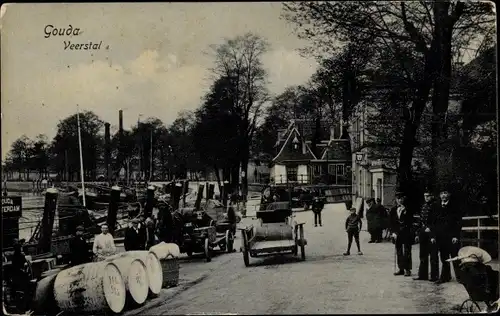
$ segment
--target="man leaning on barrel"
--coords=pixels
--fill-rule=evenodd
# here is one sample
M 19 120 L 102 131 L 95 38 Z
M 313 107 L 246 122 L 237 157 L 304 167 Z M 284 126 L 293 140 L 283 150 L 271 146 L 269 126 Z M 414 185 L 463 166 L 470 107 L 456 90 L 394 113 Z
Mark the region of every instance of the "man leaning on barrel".
M 101 234 L 97 235 L 95 238 L 93 246 L 93 252 L 95 256 L 96 261 L 100 261 L 105 259 L 107 257 L 112 255 L 116 253 L 116 249 L 113 236 L 109 233 L 108 226 L 104 223 L 101 227 Z

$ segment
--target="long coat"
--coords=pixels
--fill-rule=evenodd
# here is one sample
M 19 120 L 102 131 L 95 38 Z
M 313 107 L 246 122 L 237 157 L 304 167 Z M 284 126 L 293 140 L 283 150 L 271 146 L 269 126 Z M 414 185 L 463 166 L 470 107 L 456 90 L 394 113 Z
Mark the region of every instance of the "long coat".
M 70 241 L 70 245 L 71 255 L 70 254 L 71 265 L 77 265 L 90 262 L 91 261 L 90 252 L 90 248 L 86 241 L 82 237 L 76 236 Z
M 376 204 L 374 204 L 367 210 L 366 214 L 366 218 L 368 225 L 368 230 L 370 231 L 374 231 L 376 230 L 385 228 L 384 222 L 386 217 L 387 217 L 387 213 L 384 207 L 380 205 Z

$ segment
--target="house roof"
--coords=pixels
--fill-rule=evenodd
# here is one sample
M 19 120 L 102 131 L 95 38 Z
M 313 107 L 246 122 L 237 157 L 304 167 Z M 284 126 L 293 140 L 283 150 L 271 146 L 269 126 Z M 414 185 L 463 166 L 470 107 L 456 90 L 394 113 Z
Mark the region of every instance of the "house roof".
M 285 140 L 278 154 L 274 157 L 273 162 L 294 161 L 299 161 L 310 160 L 317 159 L 307 144 L 303 143 L 304 140 L 299 132 L 292 123 L 287 131 L 287 135 Z M 293 141 L 296 138 L 298 142 L 298 148 L 294 150 Z M 306 150 L 305 154 L 303 153 L 302 146 L 306 146 Z
M 351 160 L 352 158 L 351 145 L 349 139 L 341 139 L 337 140 L 331 140 L 328 145 L 323 151 L 321 156 L 321 160 Z
M 299 133 L 303 136 L 304 141 L 313 141 L 316 131 L 316 119 L 298 119 L 292 121 L 286 129 L 281 131 L 285 134 L 285 139 L 277 139 L 275 147 L 281 148 L 286 140 L 286 135 L 288 135 L 292 129 L 292 128 L 296 128 Z M 317 141 L 329 141 L 330 137 L 330 127 L 334 126 L 336 131 L 339 131 L 340 123 L 336 123 L 330 119 L 321 119 L 320 122 L 320 127 L 319 131 L 320 139 Z

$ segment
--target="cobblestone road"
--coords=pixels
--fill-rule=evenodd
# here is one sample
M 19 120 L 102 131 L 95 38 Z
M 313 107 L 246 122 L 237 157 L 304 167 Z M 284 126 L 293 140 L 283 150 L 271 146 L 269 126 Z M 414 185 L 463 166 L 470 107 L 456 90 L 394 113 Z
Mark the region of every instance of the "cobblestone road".
M 359 256 L 352 250 L 353 255 L 346 257 L 342 255 L 346 246 L 346 238 L 343 225 L 347 212 L 343 205 L 327 205 L 323 213 L 323 227 L 312 227 L 313 214 L 309 212 L 296 213 L 297 220 L 306 221 L 305 232 L 308 243 L 306 247 L 306 262 L 301 262 L 291 256 L 282 256 L 262 258 L 251 258 L 251 267 L 245 268 L 241 252 L 217 255 L 211 263 L 205 263 L 202 258 L 193 258 L 181 260 L 181 276 L 182 280 L 196 280 L 195 284 L 169 298 L 158 298 L 154 306 L 145 306 L 139 314 L 146 315 L 222 313 L 241 314 L 258 314 L 365 313 L 453 313 L 453 307 L 468 297 L 464 287 L 454 281 L 443 285 L 436 285 L 426 281 L 415 281 L 411 278 L 400 276 L 393 276 L 394 266 L 394 249 L 392 243 L 368 244 L 368 233 L 362 232 L 361 236 L 364 255 Z M 413 248 L 413 266 L 418 268 L 418 245 Z M 248 224 L 253 221 L 247 217 L 241 224 Z M 239 250 L 239 237 L 235 246 Z

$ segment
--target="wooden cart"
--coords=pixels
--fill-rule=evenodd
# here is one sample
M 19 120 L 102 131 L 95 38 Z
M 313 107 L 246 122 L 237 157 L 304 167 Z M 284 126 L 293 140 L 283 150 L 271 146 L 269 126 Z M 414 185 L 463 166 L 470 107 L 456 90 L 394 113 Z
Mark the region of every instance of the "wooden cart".
M 304 236 L 304 230 L 303 225 L 306 223 L 298 223 L 293 220 L 292 211 L 288 202 L 269 203 L 265 210 L 261 210 L 257 212 L 256 216 L 260 224 L 241 229 L 243 245 L 242 249 L 244 262 L 247 267 L 250 265 L 250 257 L 255 257 L 289 253 L 297 256 L 299 246 L 301 251 L 301 260 L 305 260 L 305 248 L 307 242 Z

